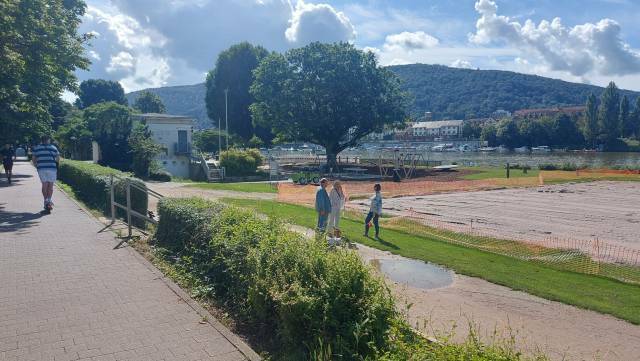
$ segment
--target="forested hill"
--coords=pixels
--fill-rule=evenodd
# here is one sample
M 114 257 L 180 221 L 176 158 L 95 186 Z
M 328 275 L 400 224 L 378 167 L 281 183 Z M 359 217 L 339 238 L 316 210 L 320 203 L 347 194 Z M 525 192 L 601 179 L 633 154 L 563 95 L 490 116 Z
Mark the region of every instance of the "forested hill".
M 526 108 L 539 108 L 570 105 L 583 105 L 591 91 L 599 97 L 604 88 L 590 85 L 567 82 L 560 80 L 506 71 L 461 69 L 437 65 L 413 64 L 389 67 L 403 80 L 403 87 L 414 96 L 411 112 L 415 115 L 421 115 L 430 110 L 436 118 L 464 119 L 487 116 L 498 109 L 513 111 Z M 633 101 L 640 93 L 622 90 L 620 94 L 629 96 Z
M 158 95 L 166 107 L 168 114 L 177 115 L 183 115 L 191 117 L 196 120 L 198 128 L 207 128 L 211 127 L 211 123 L 208 118 L 206 108 L 204 101 L 206 90 L 204 82 L 199 84 L 182 86 L 175 86 L 145 89 Z M 133 104 L 142 90 L 125 94 L 129 104 Z
M 403 80 L 403 88 L 412 95 L 413 99 L 410 111 L 414 116 L 421 116 L 427 111 L 431 111 L 436 119 L 463 119 L 488 116 L 497 109 L 512 111 L 520 109 L 584 104 L 589 93 L 594 92 L 598 98 L 603 88 L 595 86 L 568 82 L 537 76 L 504 71 L 460 69 L 437 65 L 413 64 L 388 67 Z M 188 86 L 178 86 L 148 89 L 159 96 L 165 105 L 169 114 L 190 116 L 196 119 L 199 127 L 210 127 L 204 102 L 205 87 L 202 83 Z M 620 92 L 630 97 L 630 102 L 634 100 L 640 93 L 624 90 Z M 126 95 L 130 104 L 134 102 L 139 92 L 133 92 Z

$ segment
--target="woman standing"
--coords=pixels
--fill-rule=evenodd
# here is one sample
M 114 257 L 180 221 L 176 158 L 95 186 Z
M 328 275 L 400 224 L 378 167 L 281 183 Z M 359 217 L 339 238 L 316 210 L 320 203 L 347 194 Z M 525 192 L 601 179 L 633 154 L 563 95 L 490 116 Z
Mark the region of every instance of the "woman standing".
M 329 216 L 328 226 L 332 236 L 335 237 L 340 237 L 339 223 L 340 219 L 341 211 L 344 207 L 346 198 L 342 186 L 341 182 L 337 180 L 333 183 L 333 187 L 331 191 L 329 196 L 331 204 L 331 212 Z

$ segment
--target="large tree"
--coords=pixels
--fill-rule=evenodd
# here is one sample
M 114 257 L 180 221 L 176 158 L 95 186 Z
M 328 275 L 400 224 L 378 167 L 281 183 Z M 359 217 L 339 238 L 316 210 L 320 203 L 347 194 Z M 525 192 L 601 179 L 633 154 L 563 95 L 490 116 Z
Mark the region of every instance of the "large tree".
M 76 104 L 81 109 L 87 108 L 95 104 L 106 102 L 114 102 L 123 105 L 129 105 L 124 94 L 124 90 L 119 82 L 115 81 L 100 79 L 90 79 L 84 81 L 81 83 Z
M 629 101 L 627 96 L 623 96 L 620 103 L 619 118 L 619 122 L 620 132 L 623 137 L 628 137 L 633 133 L 632 124 L 630 117 Z
M 102 155 L 101 163 L 110 166 L 121 169 L 128 169 L 131 165 L 132 158 L 128 142 L 128 138 L 132 130 L 131 111 L 129 107 L 113 102 L 95 104 L 84 110 L 84 118 L 87 122 L 87 126 L 92 133 L 94 140 L 99 144 Z
M 83 116 L 83 112 L 75 108 L 71 108 L 64 118 L 64 122 L 59 126 L 55 133 L 54 137 L 65 153 L 64 156 L 73 159 L 79 159 L 83 160 L 90 159 L 92 154 L 92 133 L 89 129 L 86 121 Z
M 137 98 L 134 104 L 134 109 L 135 109 L 143 113 L 166 113 L 166 108 L 159 96 L 155 94 L 148 91 L 142 91 Z
M 598 115 L 598 111 L 597 100 L 594 94 L 592 92 L 588 98 L 586 104 L 586 109 L 584 117 L 584 121 L 582 129 L 585 140 L 588 145 L 594 148 L 599 134 Z
M 218 125 L 218 129 L 225 129 L 225 93 L 226 91 L 229 133 L 237 135 L 247 142 L 254 134 L 269 143 L 272 138 L 268 128 L 254 126 L 249 109 L 249 107 L 255 100 L 248 90 L 254 80 L 253 72 L 258 66 L 261 60 L 269 54 L 262 46 L 255 46 L 246 42 L 235 45 L 220 53 L 215 64 L 215 68 L 208 73 L 206 81 L 206 95 L 205 100 L 209 118 Z
M 289 50 L 286 54 L 272 54 L 261 62 L 255 73 L 256 78 L 251 91 L 257 101 L 250 107 L 255 123 L 270 126 L 279 139 L 306 141 L 326 147 L 328 166 L 335 167 L 337 154 L 346 148 L 355 145 L 359 139 L 372 132 L 382 131 L 385 126 L 396 127 L 404 125 L 408 117 L 406 113 L 407 97 L 400 89 L 399 79 L 390 71 L 379 66 L 373 53 L 359 50 L 349 43 L 322 44 L 316 42 L 301 48 Z
M 74 91 L 78 85 L 74 73 L 76 69 L 88 69 L 89 61 L 83 54 L 84 50 L 83 45 L 88 41 L 89 36 L 78 34 L 78 27 L 86 8 L 84 1 L 77 0 L 0 0 L 0 130 L 0 141 L 25 141 L 51 131 L 51 117 L 48 110 L 64 89 Z
M 633 111 L 630 116 L 632 133 L 636 138 L 640 139 L 640 97 L 636 98 L 636 103 Z
M 606 89 L 602 92 L 598 116 L 600 134 L 601 138 L 604 143 L 610 145 L 620 136 L 619 118 L 620 100 L 618 89 L 614 82 L 610 82 Z
M 496 129 L 496 133 L 497 141 L 502 145 L 504 145 L 509 148 L 513 148 L 517 147 L 521 144 L 520 135 L 519 131 L 518 126 L 515 120 L 507 118 L 500 121 L 497 125 Z

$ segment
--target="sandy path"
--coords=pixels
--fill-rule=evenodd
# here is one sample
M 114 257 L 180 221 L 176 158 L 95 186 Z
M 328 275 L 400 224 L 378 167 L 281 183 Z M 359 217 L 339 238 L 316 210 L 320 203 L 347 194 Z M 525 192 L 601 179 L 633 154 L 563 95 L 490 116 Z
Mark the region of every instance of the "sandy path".
M 470 320 L 484 341 L 491 341 L 495 332 L 501 339 L 506 339 L 515 334 L 516 348 L 533 355 L 538 349 L 554 360 L 591 360 L 636 361 L 640 358 L 640 327 L 610 316 L 547 300 L 501 286 L 479 279 L 455 274 L 451 286 L 436 289 L 426 290 L 395 283 L 387 279 L 399 303 L 413 303 L 407 312 L 409 323 L 427 334 L 434 334 L 434 330 L 445 332 L 457 325 L 455 340 L 463 340 L 468 333 Z M 403 257 L 358 244 L 358 251 L 364 261 L 369 262 L 374 259 L 399 259 Z
M 473 225 L 495 236 L 519 239 L 541 240 L 547 237 L 555 237 L 582 240 L 598 239 L 630 248 L 640 250 L 640 182 L 594 182 L 588 183 L 568 184 L 529 188 L 443 194 L 393 198 L 384 200 L 384 209 L 391 214 L 401 215 L 411 208 L 435 220 L 468 226 L 473 220 Z M 363 207 L 363 201 L 352 201 L 352 205 Z
M 179 198 L 194 197 L 200 197 L 213 200 L 224 198 L 260 199 L 263 200 L 276 200 L 276 193 L 254 193 L 223 190 L 212 190 L 190 187 L 188 183 L 164 182 L 146 182 L 147 187 L 161 194 L 166 197 L 175 197 Z M 149 209 L 155 211 L 157 208 L 157 199 L 153 197 L 149 197 Z

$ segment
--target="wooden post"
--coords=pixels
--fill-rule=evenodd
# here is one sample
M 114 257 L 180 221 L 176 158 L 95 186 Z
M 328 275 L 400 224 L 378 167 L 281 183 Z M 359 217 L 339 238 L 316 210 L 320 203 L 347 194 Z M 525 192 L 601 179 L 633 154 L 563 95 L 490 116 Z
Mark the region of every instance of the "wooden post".
M 126 201 L 127 215 L 128 233 L 128 237 L 131 238 L 132 236 L 131 212 L 131 201 L 130 180 L 128 177 L 126 180 Z
M 509 179 L 510 177 L 510 165 L 508 162 L 506 165 L 506 178 Z
M 110 177 L 110 198 L 111 218 L 111 224 L 114 224 L 116 220 L 116 211 L 115 207 L 114 182 L 113 174 L 111 174 Z

